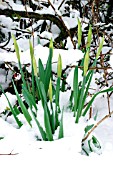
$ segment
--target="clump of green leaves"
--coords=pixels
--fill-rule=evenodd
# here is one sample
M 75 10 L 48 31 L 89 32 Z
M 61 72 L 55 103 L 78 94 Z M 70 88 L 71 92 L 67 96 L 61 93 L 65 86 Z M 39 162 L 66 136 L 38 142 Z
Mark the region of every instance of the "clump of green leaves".
M 53 95 L 52 80 L 51 82 L 52 76 L 52 66 L 53 48 L 53 44 L 52 40 L 50 41 L 49 50 L 49 54 L 45 69 L 41 59 L 39 59 L 37 67 L 35 56 L 34 58 L 34 50 L 31 42 L 29 42 L 30 46 L 31 66 L 32 66 L 31 77 L 31 83 L 27 82 L 26 82 L 22 67 L 20 60 L 19 48 L 15 38 L 12 34 L 12 36 L 13 40 L 20 70 L 20 71 L 22 78 L 22 94 L 30 109 L 31 113 L 28 112 L 28 110 L 25 105 L 18 92 L 14 82 L 13 83 L 14 90 L 17 97 L 18 102 L 22 112 L 30 126 L 32 127 L 31 120 L 35 120 L 36 123 L 41 135 L 43 140 L 48 140 L 52 142 L 55 131 L 58 127 L 59 125 L 59 131 L 58 138 L 62 138 L 63 136 L 63 113 L 60 120 L 59 119 L 59 111 L 61 114 L 59 102 L 60 88 L 60 82 L 62 70 L 62 64 L 61 58 L 60 54 L 58 59 L 57 78 L 58 76 L 57 81 L 55 97 L 55 110 L 53 107 Z M 45 130 L 44 130 L 37 117 L 37 112 L 38 108 L 37 101 L 41 101 L 44 113 L 44 126 Z M 19 127 L 23 126 L 22 125 L 18 118 L 14 109 L 11 105 L 6 95 L 5 96 L 8 101 L 10 109 L 13 114 L 16 121 Z M 51 106 L 51 109 L 49 109 L 49 102 Z M 19 111 L 17 107 L 16 106 L 16 111 Z
M 100 154 L 101 154 L 102 151 L 101 148 L 102 150 L 101 145 L 98 139 L 97 140 L 97 136 L 96 138 L 93 134 L 90 140 L 89 138 L 86 142 L 85 140 L 85 143 L 82 143 L 82 153 L 85 153 L 88 157 L 90 153 L 93 152 Z
M 31 121 L 35 121 L 39 130 L 43 140 L 48 141 L 46 140 L 52 141 L 54 140 L 53 136 L 55 132 L 55 130 L 59 127 L 58 139 L 64 137 L 63 120 L 63 111 L 61 114 L 60 104 L 59 102 L 61 89 L 65 89 L 63 83 L 61 88 L 62 63 L 61 55 L 58 56 L 57 71 L 57 76 L 56 85 L 53 85 L 52 76 L 52 67 L 53 47 L 53 43 L 51 39 L 49 49 L 49 54 L 47 62 L 45 66 L 44 66 L 40 58 L 38 61 L 38 66 L 34 54 L 34 50 L 31 41 L 29 43 L 30 47 L 31 65 L 32 69 L 31 74 L 31 81 L 30 83 L 26 81 L 25 76 L 22 69 L 22 65 L 20 59 L 19 47 L 14 36 L 12 36 L 13 39 L 19 67 L 22 78 L 22 94 L 25 100 L 29 107 L 30 111 L 29 112 L 19 94 L 16 87 L 14 81 L 13 84 L 14 90 L 21 110 L 29 125 L 32 127 Z M 92 104 L 94 100 L 98 94 L 113 91 L 113 88 L 108 88 L 104 90 L 100 91 L 93 95 L 91 99 L 88 104 L 84 108 L 86 100 L 94 72 L 94 70 L 89 70 L 90 56 L 90 49 L 92 38 L 92 29 L 90 25 L 86 44 L 86 49 L 83 60 L 82 59 L 81 67 L 75 66 L 74 72 L 73 83 L 73 89 L 70 98 L 71 108 L 74 113 L 75 121 L 77 124 L 81 116 L 85 116 Z M 95 148 L 100 148 L 100 145 L 96 137 L 92 135 L 92 138 L 88 140 L 88 147 L 81 147 L 87 155 L 95 150 L 92 146 L 93 144 Z M 6 95 L 1 86 L 0 86 L 9 104 L 10 109 L 19 127 L 23 126 L 18 117 L 18 115 L 20 112 L 16 106 L 12 107 L 9 100 Z M 44 128 L 40 123 L 37 116 L 38 106 L 38 101 L 41 101 L 42 106 L 44 114 Z M 96 56 L 93 63 L 90 67 L 95 67 L 97 61 L 102 49 L 104 41 L 104 36 L 98 48 Z M 82 35 L 82 30 L 80 21 L 78 19 L 78 48 L 80 48 Z M 85 130 L 85 136 L 90 129 L 95 125 L 93 124 L 86 127 Z M 78 77 L 80 68 L 82 71 L 82 80 L 83 81 L 79 82 Z
M 90 86 L 91 82 L 94 72 L 93 68 L 92 70 L 88 70 L 90 58 L 90 49 L 92 34 L 92 30 L 91 25 L 89 28 L 87 41 L 86 46 L 86 51 L 84 55 L 84 56 L 81 67 L 82 66 L 83 67 L 82 72 L 83 70 L 82 77 L 83 75 L 83 80 L 80 82 L 78 82 L 78 74 L 79 70 L 78 66 L 75 67 L 73 81 L 73 92 L 71 93 L 70 100 L 72 110 L 74 111 L 75 121 L 77 123 L 79 122 L 79 118 L 82 116 L 85 116 L 88 111 L 90 108 L 95 98 L 98 94 L 106 92 L 113 91 L 113 88 L 109 88 L 105 90 L 97 92 L 97 93 L 93 95 L 90 101 L 84 109 L 84 107 Z M 98 49 L 97 52 L 95 59 L 91 67 L 96 67 L 96 63 L 99 56 L 101 52 L 103 45 L 104 41 L 104 37 L 103 37 Z M 80 21 L 78 21 L 78 35 L 81 34 L 79 35 L 83 34 L 81 32 L 80 26 L 81 28 Z M 80 39 L 79 42 L 81 42 Z M 74 105 L 73 103 L 74 100 Z M 79 44 L 80 46 L 80 43 Z
M 89 138 L 88 138 L 83 142 L 82 143 L 82 153 L 85 153 L 88 157 L 91 152 L 95 152 L 99 154 L 102 152 L 101 148 L 101 144 L 99 140 L 98 140 L 96 136 L 92 135 L 89 140 Z M 87 125 L 84 130 L 85 131 L 85 135 L 83 136 L 86 136 L 90 130 L 94 127 L 94 124 L 90 124 L 92 125 Z

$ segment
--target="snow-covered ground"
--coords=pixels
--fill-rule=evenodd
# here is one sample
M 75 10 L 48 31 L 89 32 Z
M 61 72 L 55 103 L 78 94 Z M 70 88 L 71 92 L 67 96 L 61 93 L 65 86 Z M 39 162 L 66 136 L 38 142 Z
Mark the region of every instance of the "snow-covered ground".
M 99 95 L 95 100 L 92 106 L 93 110 L 93 115 L 97 115 L 96 121 L 92 120 L 87 121 L 88 115 L 80 119 L 79 123 L 75 125 L 75 119 L 72 112 L 70 112 L 67 108 L 70 94 L 70 90 L 60 94 L 60 102 L 61 108 L 64 108 L 63 118 L 64 134 L 64 138 L 57 140 L 58 134 L 58 130 L 55 131 L 54 138 L 55 140 L 51 142 L 47 141 L 41 141 L 36 138 L 41 138 L 39 131 L 34 121 L 32 121 L 32 128 L 28 125 L 23 115 L 19 114 L 18 118 L 22 121 L 23 125 L 19 130 L 13 116 L 9 116 L 3 115 L 3 111 L 9 108 L 6 98 L 3 94 L 0 97 L 0 138 L 4 137 L 0 141 L 0 165 L 1 169 L 6 170 L 25 170 L 46 170 L 44 169 L 51 170 L 73 170 L 77 169 L 82 170 L 101 169 L 105 170 L 107 169 L 112 170 L 113 146 L 113 116 L 112 116 L 104 121 L 93 131 L 89 137 L 89 140 L 93 134 L 96 136 L 100 143 L 102 148 L 98 151 L 92 152 L 87 156 L 81 152 L 82 150 L 81 142 L 84 136 L 84 130 L 87 125 L 96 124 L 100 120 L 106 115 L 108 114 L 108 106 L 106 94 Z M 59 53 L 62 57 L 63 69 L 68 65 L 76 65 L 78 60 L 82 59 L 84 54 L 79 50 L 74 50 L 72 43 L 68 36 L 66 46 L 68 50 L 54 49 L 52 69 L 55 73 L 57 69 L 57 64 Z M 18 40 L 19 48 L 20 46 L 21 62 L 22 64 L 26 64 L 31 62 L 29 49 L 29 41 L 23 38 L 23 39 Z M 40 57 L 44 65 L 46 63 L 49 51 L 48 47 L 42 47 L 41 45 L 37 45 L 37 35 L 34 34 L 34 40 L 35 44 L 34 53 L 37 63 Z M 17 66 L 17 61 L 16 54 L 11 52 L 7 52 L 0 48 L 0 64 L 5 62 L 9 62 Z M 70 19 L 66 17 L 63 17 L 64 22 L 68 28 L 70 28 L 77 25 L 77 17 L 79 17 L 79 13 L 75 10 L 69 15 L 72 15 Z M 5 76 L 6 72 L 0 67 L 0 84 L 5 88 L 7 88 L 12 78 L 12 74 L 11 69 L 8 73 L 7 80 L 6 82 Z M 10 18 L 0 16 L 0 22 L 4 21 L 6 28 L 3 30 L 7 32 L 8 29 L 14 33 L 16 32 L 9 29 L 16 27 Z M 53 40 L 59 33 L 59 29 L 54 25 L 52 28 L 52 34 L 47 32 L 43 32 L 41 36 L 45 37 L 50 39 L 52 36 Z M 95 82 L 95 78 L 103 77 L 103 75 L 99 73 L 95 73 L 93 79 L 91 86 L 96 92 L 99 90 L 98 86 Z M 73 79 L 74 67 L 68 72 L 67 83 L 72 87 L 73 85 Z M 43 126 L 43 110 L 41 107 L 40 102 L 38 106 L 39 119 Z M 16 10 L 26 10 L 23 6 L 14 4 L 12 0 L 11 0 L 10 5 Z M 14 105 L 17 97 L 7 92 L 6 93 L 12 105 Z M 54 12 L 51 7 L 39 11 L 39 13 L 54 14 Z M 111 95 L 110 100 L 110 105 L 111 113 L 113 110 L 113 95 Z M 6 3 L 0 1 L 0 8 L 4 9 L 8 7 Z M 113 55 L 112 55 L 109 62 L 113 69 Z M 109 48 L 103 48 L 103 54 L 107 51 L 109 51 Z M 55 4 L 56 10 L 61 2 L 61 1 Z M 14 49 L 12 45 L 12 40 L 9 44 L 11 49 Z M 82 78 L 80 70 L 79 71 L 79 81 Z M 59 14 L 64 12 L 63 5 Z M 40 43 L 44 44 L 46 42 L 44 40 Z M 28 11 L 33 11 L 29 8 L 28 6 Z M 112 79 L 109 84 L 113 84 Z M 109 72 L 113 70 L 111 69 Z
M 1 166 L 4 170 L 11 169 L 9 170 L 17 169 L 21 169 L 34 170 L 38 169 L 42 170 L 46 169 L 50 170 L 55 169 L 69 169 L 73 170 L 77 168 L 82 169 L 89 169 L 93 168 L 98 169 L 112 169 L 113 144 L 113 117 L 106 120 L 99 126 L 97 128 L 92 134 L 95 134 L 100 141 L 102 148 L 99 155 L 96 153 L 90 153 L 90 156 L 87 156 L 81 153 L 81 142 L 84 135 L 84 129 L 87 125 L 87 115 L 85 118 L 81 118 L 79 124 L 75 124 L 75 118 L 73 117 L 73 113 L 65 109 L 64 112 L 64 117 L 63 121 L 64 125 L 64 138 L 62 139 L 51 142 L 45 141 L 47 142 L 37 140 L 36 136 L 40 137 L 40 134 L 35 122 L 32 122 L 33 128 L 29 127 L 23 115 L 19 115 L 19 119 L 25 124 L 19 129 L 18 129 L 15 121 L 12 116 L 8 116 L 7 121 L 5 121 L 6 117 L 2 115 L 3 110 L 9 107 L 5 98 L 3 94 L 0 98 L 0 110 L 1 114 L 0 123 L 0 137 L 5 137 L 0 140 L 0 158 Z M 58 59 L 58 54 L 61 54 L 62 58 L 63 66 L 64 69 L 68 64 L 76 64 L 78 60 L 83 57 L 83 53 L 78 50 L 67 50 L 69 51 L 54 49 L 53 63 L 56 63 Z M 96 123 L 106 115 L 108 114 L 107 102 L 106 95 L 101 95 L 97 97 L 93 104 L 93 113 L 98 112 Z M 46 63 L 47 58 L 49 49 L 40 45 L 35 47 L 35 56 L 38 62 L 39 55 L 43 63 Z M 4 52 L 0 52 L 0 60 L 3 61 L 17 62 L 16 55 L 15 53 L 12 54 Z M 68 91 L 64 93 L 61 93 L 60 99 L 60 103 L 62 108 L 67 106 L 70 92 Z M 30 58 L 29 49 L 21 54 L 21 62 L 25 64 L 30 62 Z M 6 93 L 9 99 L 13 106 L 16 99 L 12 94 Z M 73 70 L 71 70 L 67 79 L 71 86 L 73 77 Z M 41 115 L 43 115 L 43 111 L 39 104 L 40 119 L 43 123 Z M 111 96 L 110 101 L 111 105 L 111 112 L 113 109 L 112 103 L 113 99 Z M 57 65 L 53 64 L 53 70 L 56 71 L 56 66 Z M 57 137 L 57 130 L 53 138 L 56 139 Z M 95 86 L 95 82 L 93 81 L 91 86 Z M 91 119 L 88 123 L 90 124 Z

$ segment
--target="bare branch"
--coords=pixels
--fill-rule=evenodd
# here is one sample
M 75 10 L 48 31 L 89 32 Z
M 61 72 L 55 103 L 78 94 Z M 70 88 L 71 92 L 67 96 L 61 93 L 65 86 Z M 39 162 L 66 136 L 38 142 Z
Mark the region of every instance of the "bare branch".
M 76 49 L 76 46 L 74 42 L 71 34 L 70 31 L 65 24 L 62 18 L 58 13 L 51 2 L 49 1 L 51 0 L 48 0 L 48 2 L 51 6 L 55 12 L 56 14 L 59 18 L 63 26 L 68 34 L 68 35 L 70 38 L 73 45 L 74 49 Z
M 113 110 L 112 112 L 104 117 L 98 122 L 97 123 L 97 124 L 93 126 L 93 127 L 82 140 L 83 143 L 95 129 L 105 120 L 110 117 L 113 113 Z
M 0 154 L 0 156 L 5 156 L 10 155 L 8 156 L 12 155 L 10 156 L 17 155 L 19 154 L 17 153 L 12 153 L 13 151 L 13 150 L 9 153 L 4 154 L 6 153 L 2 154 Z
M 37 20 L 49 20 L 58 26 L 58 28 L 62 31 L 60 32 L 65 32 L 65 28 L 63 24 L 61 22 L 59 18 L 54 16 L 55 15 L 49 14 L 40 14 L 33 12 L 27 12 L 26 14 L 26 11 L 19 11 L 8 9 L 3 9 L 5 10 L 0 9 L 0 15 L 5 15 L 5 16 L 13 18 L 15 16 L 20 16 L 24 18 L 31 18 L 32 19 L 33 18 Z
M 74 35 L 74 33 L 75 35 L 77 30 L 77 26 L 74 28 L 69 29 L 71 30 L 66 31 L 67 28 L 63 22 L 61 22 L 61 18 L 59 18 L 51 14 L 39 14 L 35 12 L 34 12 L 18 11 L 10 9 L 3 9 L 5 10 L 0 9 L 0 15 L 5 15 L 5 16 L 13 18 L 13 17 L 20 16 L 23 18 L 28 18 L 33 19 L 33 18 L 37 20 L 48 20 L 54 23 L 60 30 L 61 31 L 59 35 L 55 40 L 55 42 L 59 42 L 64 39 L 68 37 L 69 36 L 70 36 L 74 46 L 75 46 L 75 44 L 72 39 L 72 38 Z

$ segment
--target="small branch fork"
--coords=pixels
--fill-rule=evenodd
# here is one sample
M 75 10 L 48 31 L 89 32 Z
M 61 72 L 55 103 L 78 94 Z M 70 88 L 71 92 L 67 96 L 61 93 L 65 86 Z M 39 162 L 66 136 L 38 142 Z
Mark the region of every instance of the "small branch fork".
M 98 122 L 97 123 L 97 124 L 93 126 L 93 127 L 82 140 L 83 143 L 95 129 L 105 120 L 110 117 L 111 117 L 112 113 L 113 115 L 113 110 L 111 113 L 105 116 Z
M 6 155 L 11 156 L 18 155 L 20 153 L 13 153 L 12 154 L 13 150 L 9 153 L 4 154 L 6 153 L 2 154 L 0 154 L 0 156 L 8 156 Z

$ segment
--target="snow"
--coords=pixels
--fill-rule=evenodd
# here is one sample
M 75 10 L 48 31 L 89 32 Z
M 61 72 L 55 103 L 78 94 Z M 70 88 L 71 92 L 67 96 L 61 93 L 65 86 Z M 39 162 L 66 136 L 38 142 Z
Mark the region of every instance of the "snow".
M 9 109 L 9 105 L 4 94 L 2 94 L 0 98 L 0 105 L 1 105 L 0 109 L 0 113 L 2 113 L 4 110 Z M 11 100 L 11 105 L 14 106 L 14 104 L 15 104 L 17 99 L 15 95 L 9 94 L 11 93 L 6 92 L 7 97 Z
M 73 49 L 73 45 L 71 41 L 70 37 L 67 38 L 66 48 L 69 49 Z
M 10 30 L 12 26 L 12 19 L 8 17 L 7 18 L 4 16 L 0 16 L 0 23 L 3 23 L 4 21 L 4 24 L 7 29 L 5 29 L 5 31 Z
M 84 155 L 81 155 L 80 150 L 81 152 L 81 143 L 82 133 L 80 133 L 82 129 L 81 128 L 79 124 L 74 127 L 77 127 L 73 129 L 73 125 L 70 132 L 72 131 L 76 134 L 74 136 L 66 137 L 62 139 L 53 141 L 53 142 L 36 141 L 34 137 L 26 130 L 22 127 L 21 129 L 16 129 L 0 118 L 0 123 L 1 127 L 0 130 L 0 134 L 5 137 L 4 139 L 0 141 L 0 153 L 5 154 L 10 153 L 11 151 L 16 154 L 17 152 L 17 155 L 3 155 L 5 156 L 0 155 L 1 167 L 4 167 L 4 170 L 8 168 L 14 170 L 16 166 L 16 169 L 26 169 L 30 170 L 31 168 L 35 170 L 36 168 L 43 170 L 46 168 L 51 170 L 54 168 L 56 170 L 60 167 L 62 170 L 62 168 L 67 170 L 70 169 L 74 170 L 76 166 L 80 168 L 78 169 L 84 169 L 82 168 L 89 170 L 92 166 L 96 168 L 101 168 L 105 169 L 107 168 L 111 169 L 113 152 L 110 151 L 113 149 L 113 147 L 111 143 L 107 143 L 104 151 L 102 155 L 92 154 L 88 157 Z M 68 126 L 70 126 L 69 122 L 68 121 Z M 65 121 L 68 119 L 64 120 Z M 67 128 L 67 123 L 66 126 Z
M 12 115 L 7 117 L 7 115 L 2 116 L 2 112 L 9 109 L 8 103 L 3 93 L 0 97 L 0 138 L 4 137 L 0 141 L 0 167 L 4 170 L 18 170 L 22 169 L 33 170 L 46 170 L 64 170 L 73 170 L 77 169 L 82 170 L 101 169 L 105 170 L 107 169 L 112 170 L 113 146 L 113 116 L 107 119 L 96 128 L 89 137 L 88 139 L 91 139 L 92 135 L 95 135 L 100 142 L 102 148 L 98 151 L 96 150 L 88 156 L 81 153 L 81 143 L 84 136 L 84 130 L 87 125 L 96 124 L 100 120 L 106 115 L 108 114 L 108 110 L 107 99 L 106 94 L 102 94 L 98 95 L 94 102 L 92 106 L 93 110 L 93 115 L 97 115 L 96 122 L 92 119 L 88 120 L 88 115 L 81 118 L 79 123 L 75 125 L 75 119 L 72 112 L 68 108 L 70 93 L 69 89 L 65 92 L 60 92 L 60 105 L 61 109 L 64 109 L 63 116 L 64 138 L 58 140 L 58 134 L 59 126 L 54 135 L 55 140 L 51 142 L 47 141 L 40 141 L 41 137 L 39 130 L 36 125 L 34 121 L 32 121 L 32 128 L 28 125 L 23 115 L 21 114 L 18 115 L 19 120 L 23 123 L 23 126 L 19 129 Z M 69 50 L 55 49 L 54 50 L 52 62 L 52 70 L 57 73 L 57 64 L 59 53 L 62 58 L 63 69 L 65 69 L 67 65 L 73 66 L 78 64 L 78 61 L 83 58 L 84 54 L 78 49 L 74 49 L 69 37 L 68 36 L 66 47 Z M 29 42 L 24 38 L 18 40 L 19 50 L 20 48 L 21 63 L 26 64 L 31 63 L 30 53 L 29 48 Z M 37 45 L 37 35 L 33 35 L 35 36 L 35 42 L 34 53 L 37 63 L 39 58 L 41 58 L 43 64 L 46 64 L 49 52 L 48 48 L 41 45 Z M 0 49 L 0 62 L 10 62 L 17 66 L 17 59 L 15 53 L 5 52 Z M 63 17 L 63 19 L 67 27 L 70 28 L 77 26 L 77 17 L 79 17 L 79 12 L 72 10 L 71 18 Z M 90 92 L 93 93 L 98 91 L 99 89 L 98 85 L 95 83 L 96 79 L 102 77 L 102 73 L 96 73 L 93 77 Z M 68 73 L 67 82 L 73 90 L 73 80 L 74 68 L 71 68 Z M 43 114 L 43 109 L 41 106 L 40 101 L 38 104 L 38 118 L 42 126 L 44 126 Z M 4 70 L 0 68 L 0 82 L 5 89 L 7 86 L 4 76 Z M 46 8 L 41 11 L 34 11 L 42 14 L 53 14 L 55 13 L 51 7 Z M 8 28 L 12 27 L 10 18 L 5 19 L 4 16 L 0 17 L 0 21 L 4 21 L 5 26 Z M 10 93 L 6 92 L 6 94 L 10 101 L 13 107 L 16 101 L 16 96 Z M 11 6 L 13 3 L 13 9 L 22 11 L 26 9 L 21 5 L 17 5 L 10 1 Z M 40 35 L 47 38 L 56 38 L 52 34 L 45 31 Z M 0 1 L 0 8 L 7 8 L 7 3 Z M 57 34 L 59 33 L 59 29 L 54 25 L 51 30 Z M 113 98 L 111 95 L 110 100 L 110 104 L 111 112 L 113 109 Z M 112 54 L 109 62 L 113 69 L 113 56 Z M 82 72 L 83 71 L 79 70 L 79 83 L 82 79 Z M 109 48 L 103 48 L 102 53 L 105 53 L 111 49 Z M 12 79 L 11 72 L 8 76 L 8 80 Z M 60 14 L 64 13 L 63 12 L 63 5 L 60 10 Z M 58 4 L 56 1 L 56 10 L 61 2 Z M 27 10 L 32 12 L 32 9 L 28 7 Z M 12 50 L 13 48 L 12 41 L 10 46 Z M 83 23 L 83 29 L 87 25 Z M 87 101 L 91 100 L 88 97 Z M 113 83 L 111 79 L 111 84 Z M 29 113 L 31 111 L 28 109 Z M 30 70 L 30 66 L 28 69 Z
M 105 169 L 109 167 L 109 170 L 112 164 L 113 148 L 112 126 L 112 117 L 107 120 L 95 130 L 95 134 L 100 140 L 103 146 L 101 155 L 97 155 L 96 153 L 91 153 L 89 157 L 81 154 L 81 142 L 84 135 L 84 129 L 88 124 L 97 123 L 90 120 L 87 124 L 84 118 L 80 120 L 79 124 L 75 124 L 75 120 L 72 113 L 66 110 L 66 106 L 68 105 L 68 101 L 70 94 L 69 90 L 68 92 L 61 93 L 60 98 L 61 108 L 65 107 L 64 114 L 63 112 L 64 118 L 64 138 L 57 141 L 57 130 L 54 136 L 55 141 L 51 142 L 38 141 L 36 136 L 40 137 L 39 131 L 36 126 L 35 122 L 32 122 L 33 128 L 29 127 L 24 118 L 22 114 L 18 118 L 25 124 L 19 129 L 16 127 L 14 119 L 12 116 L 8 117 L 6 122 L 4 118 L 0 118 L 0 136 L 5 138 L 0 141 L 0 154 L 4 154 L 17 153 L 17 155 L 0 155 L 1 167 L 4 167 L 4 170 L 10 169 L 13 170 L 17 165 L 17 169 L 29 169 L 27 170 L 34 169 L 32 170 L 38 169 L 42 170 L 46 168 L 51 170 L 60 168 L 60 169 L 64 169 L 68 170 L 69 169 L 74 170 L 77 166 L 80 169 L 90 169 L 93 165 L 93 168 L 100 168 Z M 68 50 L 54 49 L 53 62 L 57 62 L 59 53 L 62 56 L 63 68 L 70 64 L 77 64 L 77 61 L 83 57 L 83 53 L 79 50 L 70 49 Z M 100 119 L 107 114 L 107 102 L 106 98 L 99 97 L 94 101 L 95 110 L 98 110 L 98 119 Z M 42 47 L 40 44 L 35 47 L 35 55 L 36 59 L 41 58 L 43 63 L 46 63 L 47 57 L 50 50 L 46 47 Z M 0 59 L 5 61 L 16 62 L 17 64 L 16 54 L 4 53 L 0 53 L 1 56 Z M 29 63 L 30 59 L 29 50 L 24 51 L 26 52 L 21 53 L 21 60 L 22 64 Z M 8 105 L 3 94 L 0 98 L 0 106 L 1 112 L 6 109 Z M 40 117 L 39 120 L 43 122 L 42 117 L 43 119 L 43 108 L 42 110 L 39 103 L 39 112 L 38 116 Z M 67 79 L 68 83 L 72 84 L 73 76 L 73 68 Z M 14 104 L 16 99 L 12 94 L 6 93 L 11 102 L 12 100 L 12 105 Z M 56 71 L 56 65 L 53 64 L 53 70 Z
M 104 170 L 108 168 L 111 169 L 112 165 L 112 160 L 113 152 L 110 151 L 112 147 L 110 143 L 107 143 L 106 150 L 101 156 L 95 154 L 91 154 L 89 158 L 85 156 L 80 154 L 79 150 L 80 146 L 80 140 L 77 139 L 78 135 L 74 137 L 65 138 L 63 139 L 57 140 L 53 142 L 36 141 L 32 140 L 28 140 L 26 133 L 22 130 L 21 133 L 17 132 L 18 130 L 15 131 L 12 129 L 8 129 L 11 131 L 12 130 L 12 137 L 11 134 L 4 140 L 0 141 L 0 153 L 10 153 L 12 150 L 12 153 L 18 153 L 17 155 L 7 156 L 8 155 L 2 156 L 0 156 L 1 166 L 5 169 L 3 170 L 9 169 L 14 170 L 16 166 L 16 169 L 26 169 L 30 170 L 33 169 L 33 170 L 37 169 L 37 168 L 41 170 L 48 169 L 52 170 L 54 168 L 55 170 L 60 169 L 64 169 L 68 170 L 69 169 L 74 170 L 76 167 L 80 169 L 85 169 L 90 170 L 91 167 L 98 169 L 102 168 Z M 2 128 L 10 128 L 6 126 L 0 121 Z
M 81 59 L 82 59 L 84 54 L 79 50 L 70 49 L 68 50 L 54 49 L 53 54 L 53 58 L 52 62 L 55 63 L 59 60 L 58 59 L 59 53 L 62 57 L 63 70 L 67 65 L 71 65 L 75 63 Z M 49 53 L 49 48 L 45 47 L 41 46 L 43 45 L 38 45 L 36 46 L 35 46 L 34 50 L 34 54 L 37 62 L 38 64 L 38 59 L 41 58 L 43 64 L 46 64 Z M 11 53 L 3 52 L 5 53 L 0 53 L 0 61 L 13 62 L 18 63 L 17 56 L 16 58 L 16 53 Z M 31 63 L 30 51 L 29 49 L 27 50 L 22 53 L 20 50 L 20 59 L 22 64 L 26 64 Z M 53 63 L 54 70 L 56 70 L 55 66 L 54 65 Z M 21 43 L 23 42 L 22 40 Z M 71 55 L 71 59 L 70 57 Z M 25 45 L 26 47 L 26 44 Z
M 50 40 L 51 39 L 53 39 L 52 34 L 47 32 L 48 31 L 45 31 L 41 33 L 40 36 L 44 38 L 46 38 Z
M 77 18 L 78 17 L 74 18 L 63 17 L 63 20 L 67 28 L 69 29 L 77 26 Z

